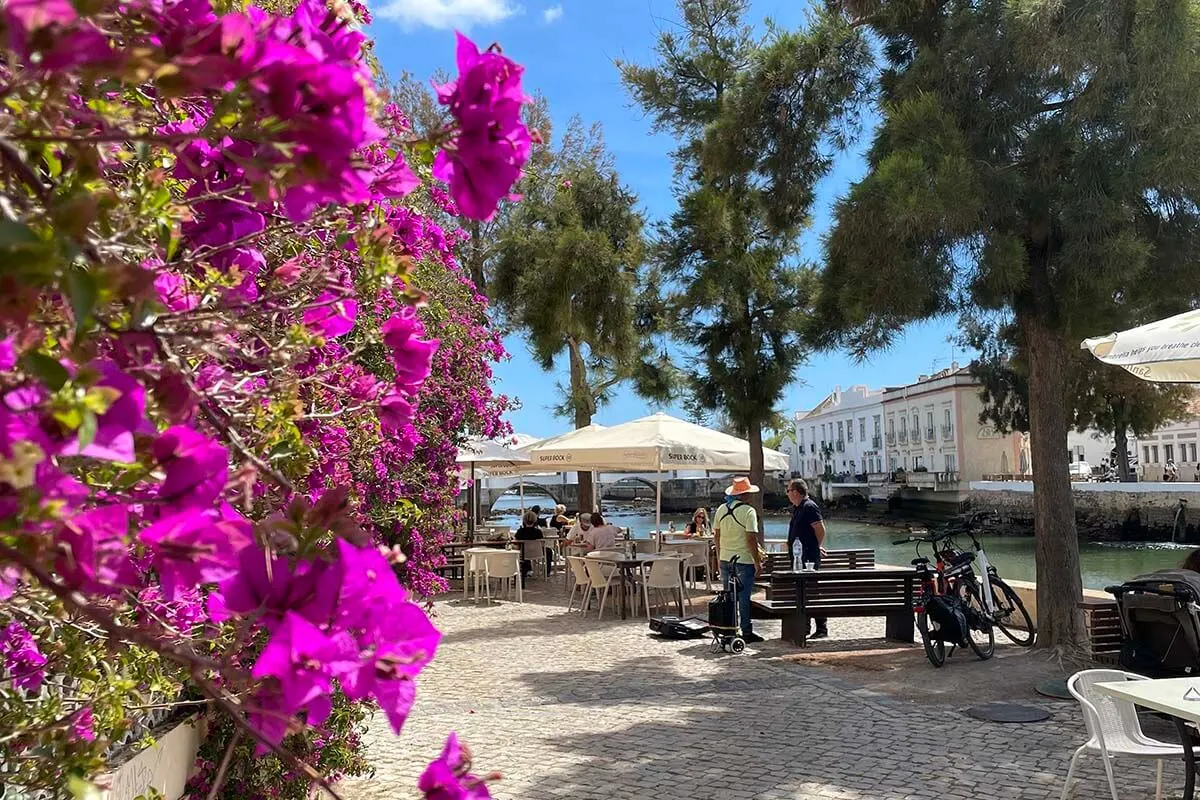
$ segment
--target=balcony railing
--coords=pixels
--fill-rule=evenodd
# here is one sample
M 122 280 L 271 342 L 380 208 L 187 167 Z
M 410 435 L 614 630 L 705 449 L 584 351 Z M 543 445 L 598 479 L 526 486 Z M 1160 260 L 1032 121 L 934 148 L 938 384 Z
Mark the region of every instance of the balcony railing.
M 953 440 L 954 436 L 954 429 L 952 425 L 943 425 L 941 429 L 942 438 L 945 440 Z
M 887 434 L 887 441 L 888 445 L 894 445 L 896 441 L 896 436 L 894 432 Z
M 927 427 L 925 431 L 925 440 L 931 442 L 935 441 L 935 428 L 931 427 Z
M 881 438 L 878 434 L 872 438 L 872 448 L 878 450 L 881 446 Z

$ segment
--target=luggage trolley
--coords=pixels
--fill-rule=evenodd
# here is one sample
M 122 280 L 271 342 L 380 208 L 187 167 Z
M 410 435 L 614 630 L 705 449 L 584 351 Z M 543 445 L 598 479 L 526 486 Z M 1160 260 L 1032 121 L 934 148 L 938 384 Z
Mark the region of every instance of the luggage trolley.
M 722 588 L 708 604 L 709 628 L 713 635 L 712 652 L 722 650 L 734 654 L 741 654 L 745 649 L 746 644 L 739 632 L 737 614 L 737 598 L 740 587 L 740 582 L 736 568 L 738 558 L 735 554 L 730 560 L 730 589 Z

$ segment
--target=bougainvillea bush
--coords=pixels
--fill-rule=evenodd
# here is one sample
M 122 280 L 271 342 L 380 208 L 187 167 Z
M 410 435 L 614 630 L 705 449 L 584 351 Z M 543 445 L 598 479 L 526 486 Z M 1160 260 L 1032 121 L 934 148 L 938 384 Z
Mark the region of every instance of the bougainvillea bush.
M 9 0 L 0 11 L 0 176 L 0 783 L 28 790 L 83 791 L 113 746 L 150 710 L 200 708 L 213 717 L 222 752 L 206 753 L 200 782 L 209 795 L 283 797 L 276 786 L 227 785 L 244 747 L 275 760 L 277 779 L 302 788 L 365 769 L 355 744 L 366 711 L 375 705 L 398 734 L 439 637 L 419 600 L 438 589 L 438 546 L 454 523 L 454 447 L 462 433 L 499 434 L 504 403 L 487 389 L 488 362 L 503 355 L 478 297 L 453 260 L 461 232 L 441 230 L 420 209 L 429 202 L 469 217 L 486 217 L 506 198 L 530 151 L 519 65 L 460 36 L 457 79 L 438 91 L 455 122 L 426 140 L 414 138 L 402 115 L 378 96 L 364 58 L 360 7 L 305 0 L 288 15 L 250 9 L 218 15 L 205 0 Z M 452 736 L 418 787 L 429 797 L 486 797 L 465 750 Z

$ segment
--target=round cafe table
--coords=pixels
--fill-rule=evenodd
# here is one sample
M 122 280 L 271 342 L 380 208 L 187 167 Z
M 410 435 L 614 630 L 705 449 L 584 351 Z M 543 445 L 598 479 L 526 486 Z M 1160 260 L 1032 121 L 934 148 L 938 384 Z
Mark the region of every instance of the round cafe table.
M 640 571 L 643 565 L 659 560 L 668 559 L 678 561 L 682 580 L 685 561 L 670 555 L 658 554 L 597 556 L 596 560 L 602 560 L 613 564 L 619 572 L 621 584 L 620 600 L 619 604 L 621 619 L 628 619 L 628 600 L 629 590 L 634 584 L 634 571 Z M 678 604 L 680 617 L 684 615 L 683 597 L 679 597 Z

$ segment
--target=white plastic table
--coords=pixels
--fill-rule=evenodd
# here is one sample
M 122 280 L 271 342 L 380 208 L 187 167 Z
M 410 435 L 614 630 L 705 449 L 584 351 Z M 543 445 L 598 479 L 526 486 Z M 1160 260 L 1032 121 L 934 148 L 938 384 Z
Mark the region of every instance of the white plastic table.
M 1095 688 L 1100 692 L 1170 716 L 1175 724 L 1181 740 L 1186 773 L 1183 800 L 1194 800 L 1196 772 L 1195 757 L 1191 743 L 1191 736 L 1186 723 L 1200 724 L 1200 678 L 1173 678 L 1167 679 L 1110 682 L 1095 684 Z

